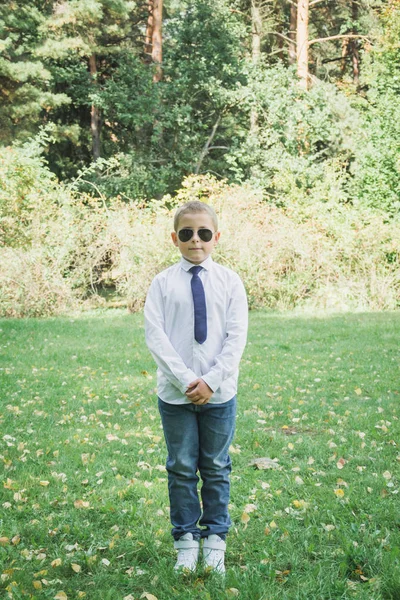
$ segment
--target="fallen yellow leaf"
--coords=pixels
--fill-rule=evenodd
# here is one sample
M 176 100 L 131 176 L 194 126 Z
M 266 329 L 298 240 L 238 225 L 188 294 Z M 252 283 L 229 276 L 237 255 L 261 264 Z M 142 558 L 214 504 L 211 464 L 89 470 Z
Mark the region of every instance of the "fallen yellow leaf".
M 279 527 L 278 526 L 275 521 L 271 521 L 269 525 L 271 529 L 275 529 Z
M 244 527 L 246 530 L 249 520 L 250 522 L 250 517 L 247 512 L 243 512 L 243 514 L 241 516 L 241 521 L 244 525 L 246 527 Z
M 71 565 L 72 570 L 77 573 L 79 573 L 81 570 L 81 566 L 79 564 L 73 563 Z
M 59 591 L 54 598 L 54 600 L 68 600 L 68 597 L 64 591 Z
M 57 567 L 61 565 L 62 563 L 62 562 L 61 558 L 58 558 L 56 559 L 51 562 L 51 566 L 53 567 Z
M 74 504 L 75 508 L 79 509 L 84 508 L 88 508 L 90 507 L 90 503 L 89 501 L 85 501 L 81 499 L 74 501 Z
M 147 600 L 157 600 L 159 599 L 155 596 L 147 592 L 144 592 L 141 596 L 141 598 L 145 598 Z
M 244 508 L 244 513 L 249 513 L 253 512 L 257 510 L 257 506 L 254 504 L 246 504 Z
M 343 489 L 335 489 L 334 492 L 337 497 L 340 498 L 344 497 L 345 493 Z
M 293 500 L 292 503 L 295 508 L 300 509 L 305 509 L 309 507 L 309 503 L 304 500 Z
M 340 458 L 337 463 L 336 465 L 338 469 L 343 469 L 344 465 L 346 464 L 346 460 L 344 458 Z
M 47 575 L 48 571 L 47 569 L 44 569 L 40 571 L 35 573 L 34 576 L 34 577 L 39 578 L 37 577 L 42 577 Z

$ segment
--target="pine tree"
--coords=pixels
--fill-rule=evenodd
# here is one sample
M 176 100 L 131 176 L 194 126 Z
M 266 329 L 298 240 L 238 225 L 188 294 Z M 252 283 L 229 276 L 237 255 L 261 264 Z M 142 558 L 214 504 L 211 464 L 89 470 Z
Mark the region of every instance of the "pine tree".
M 3 0 L 0 6 L 0 142 L 8 144 L 17 139 L 25 139 L 37 130 L 40 124 L 46 121 L 54 108 L 67 104 L 70 99 L 64 94 L 53 93 L 52 85 L 52 74 L 41 59 L 37 57 L 36 52 L 41 43 L 42 37 L 41 28 L 45 20 L 51 3 L 45 3 L 35 0 L 28 3 L 23 0 Z
M 86 116 L 81 117 L 81 126 L 90 123 L 91 139 L 91 154 L 94 161 L 101 157 L 102 133 L 104 126 L 101 104 L 101 94 L 104 84 L 113 74 L 126 52 L 140 53 L 143 41 L 143 34 L 139 26 L 145 22 L 146 7 L 138 9 L 136 3 L 128 0 L 64 0 L 53 5 L 53 10 L 41 27 L 46 38 L 38 53 L 58 72 L 61 82 L 63 69 L 70 67 L 78 74 L 75 82 L 69 82 L 64 72 L 64 85 L 73 103 L 80 105 L 81 114 L 86 105 Z M 87 73 L 86 82 L 83 76 L 83 70 Z M 81 141 L 86 137 L 84 131 Z

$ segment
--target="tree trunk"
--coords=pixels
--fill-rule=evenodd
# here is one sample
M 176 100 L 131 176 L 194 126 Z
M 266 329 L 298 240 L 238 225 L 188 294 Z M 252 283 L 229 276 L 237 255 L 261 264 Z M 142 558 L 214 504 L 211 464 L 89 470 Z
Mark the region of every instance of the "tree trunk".
M 148 0 L 148 16 L 146 28 L 145 45 L 144 49 L 145 57 L 145 62 L 151 62 L 152 58 L 152 46 L 153 24 L 153 18 L 154 0 Z
M 308 39 L 309 2 L 310 0 L 298 0 L 297 11 L 297 33 L 296 37 L 297 45 L 296 52 L 297 60 L 297 73 L 300 79 L 300 85 L 306 89 L 307 89 L 309 76 L 308 67 L 308 50 L 309 46 Z
M 360 58 L 358 48 L 358 42 L 354 37 L 350 42 L 350 47 L 352 62 L 353 79 L 354 83 L 357 87 L 359 86 L 360 64 Z M 358 5 L 356 0 L 352 0 L 352 19 L 353 25 L 352 32 L 355 36 L 357 33 L 357 28 L 356 24 L 358 20 Z
M 293 0 L 290 4 L 290 29 L 288 37 L 293 41 L 289 43 L 288 51 L 289 57 L 289 64 L 296 64 L 296 60 L 297 56 L 296 51 L 296 42 L 297 20 L 297 7 Z
M 262 20 L 259 6 L 257 5 L 255 0 L 252 0 L 251 5 L 252 38 L 252 61 L 254 65 L 257 65 L 260 59 L 261 53 L 261 42 L 262 24 Z M 258 127 L 258 113 L 256 108 L 252 108 L 250 118 L 250 134 L 256 134 Z
M 347 38 L 343 38 L 342 41 L 341 48 L 342 46 L 341 55 L 341 60 L 340 64 L 341 72 L 342 76 L 344 76 L 346 70 L 346 66 L 348 53 L 349 44 L 350 40 Z
M 100 157 L 101 151 L 101 143 L 100 139 L 101 127 L 101 120 L 100 111 L 98 107 L 93 103 L 91 107 L 91 123 L 92 145 L 92 152 L 93 160 L 96 161 Z M 89 58 L 89 63 L 91 79 L 92 86 L 97 86 L 97 70 L 96 57 L 93 53 Z
M 162 60 L 162 18 L 163 0 L 153 0 L 153 20 L 152 43 L 152 58 L 153 62 L 157 65 L 155 74 L 153 80 L 156 82 L 160 81 L 162 77 L 162 66 L 161 68 Z
M 162 77 L 162 20 L 163 0 L 148 0 L 148 16 L 146 28 L 145 45 L 144 51 L 145 55 L 145 61 L 149 63 L 152 62 L 156 64 L 156 70 L 153 79 L 154 83 L 160 81 Z

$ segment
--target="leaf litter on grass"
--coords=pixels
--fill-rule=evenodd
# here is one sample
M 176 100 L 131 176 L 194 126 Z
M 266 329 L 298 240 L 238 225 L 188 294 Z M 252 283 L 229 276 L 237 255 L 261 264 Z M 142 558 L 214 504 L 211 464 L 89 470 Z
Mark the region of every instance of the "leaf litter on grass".
M 238 589 L 241 597 L 261 598 L 267 569 L 272 597 L 295 598 L 298 580 L 305 597 L 319 597 L 321 589 L 330 590 L 330 596 L 364 600 L 366 588 L 372 600 L 381 600 L 385 585 L 399 580 L 398 558 L 393 553 L 400 540 L 396 527 L 399 480 L 398 419 L 397 372 L 372 363 L 387 358 L 383 348 L 379 353 L 379 334 L 371 347 L 371 330 L 363 324 L 362 353 L 348 349 L 334 350 L 344 336 L 350 345 L 348 334 L 354 322 L 348 317 L 331 328 L 328 321 L 310 343 L 302 321 L 287 319 L 285 335 L 291 337 L 292 354 L 276 351 L 273 371 L 255 342 L 246 351 L 241 381 L 250 385 L 240 387 L 237 435 L 233 445 L 232 514 L 235 523 L 229 538 L 227 589 Z M 2 432 L 0 453 L 5 475 L 1 492 L 3 516 L 0 551 L 3 566 L 0 589 L 37 594 L 43 591 L 50 597 L 62 592 L 72 599 L 84 593 L 88 600 L 96 600 L 95 589 L 119 588 L 137 599 L 145 592 L 165 600 L 174 585 L 166 567 L 165 581 L 153 588 L 145 583 L 161 561 L 173 565 L 164 461 L 165 453 L 154 398 L 154 382 L 139 372 L 153 373 L 151 358 L 141 351 L 131 376 L 124 368 L 107 365 L 101 350 L 96 357 L 88 347 L 104 348 L 109 337 L 108 324 L 98 330 L 98 343 L 94 344 L 94 332 L 84 324 L 79 340 L 74 327 L 56 320 L 22 324 L 20 346 L 7 356 L 9 370 L 1 372 L 5 401 L 0 409 Z M 34 361 L 24 340 L 34 325 L 37 346 L 41 335 L 50 339 L 49 328 L 61 346 L 82 345 L 70 353 L 50 357 L 49 346 Z M 130 350 L 129 317 L 117 326 L 114 337 L 122 337 L 113 357 L 114 365 L 125 363 Z M 261 313 L 251 315 L 256 332 L 266 323 L 269 336 L 281 337 L 281 326 Z M 254 456 L 273 457 L 280 468 L 247 468 Z M 201 585 L 210 598 L 223 598 L 227 591 L 215 590 L 207 578 Z M 191 585 L 178 586 L 175 597 L 187 600 Z M 341 565 L 351 551 L 355 562 L 342 574 Z M 290 566 L 282 559 L 291 556 Z M 235 580 L 236 569 L 243 575 Z M 257 340 L 250 331 L 250 341 Z

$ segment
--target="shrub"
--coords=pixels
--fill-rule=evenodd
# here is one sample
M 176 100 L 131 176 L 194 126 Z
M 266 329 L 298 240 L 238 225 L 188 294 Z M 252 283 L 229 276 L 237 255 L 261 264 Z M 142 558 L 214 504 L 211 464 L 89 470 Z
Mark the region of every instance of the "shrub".
M 26 250 L 7 247 L 0 249 L 0 259 L 2 266 L 0 278 L 0 316 L 13 317 L 35 317 L 48 316 L 66 311 L 77 305 L 68 281 L 62 275 L 44 246 Z
M 230 186 L 211 177 L 191 177 L 186 180 L 174 200 L 170 197 L 144 205 L 113 200 L 107 203 L 86 195 L 76 195 L 51 179 L 57 202 L 52 204 L 42 201 L 40 212 L 22 222 L 15 230 L 10 244 L 0 247 L 1 274 L 0 279 L 0 315 L 5 316 L 39 316 L 65 312 L 80 307 L 105 304 L 100 290 L 111 287 L 133 312 L 142 308 L 149 284 L 156 273 L 178 260 L 179 254 L 170 239 L 175 206 L 196 197 L 213 205 L 218 213 L 222 235 L 215 254 L 215 259 L 238 272 L 245 283 L 251 308 L 264 307 L 281 310 L 300 308 L 339 310 L 384 310 L 397 308 L 400 303 L 400 231 L 395 221 L 387 222 L 380 213 L 347 206 L 333 200 L 302 204 L 289 210 L 266 204 L 258 191 L 246 186 Z
M 237 186 L 227 186 L 210 178 L 190 177 L 174 201 L 179 204 L 191 198 L 197 198 L 211 203 L 217 209 L 222 235 L 215 254 L 216 260 L 238 271 L 244 281 L 251 308 L 265 307 L 282 310 L 303 307 L 333 310 L 349 310 L 353 309 L 374 310 L 394 309 L 400 305 L 400 233 L 395 223 L 386 223 L 382 215 L 334 203 L 320 203 L 289 211 L 266 204 L 253 189 Z M 135 251 L 125 265 L 125 275 L 120 274 L 119 287 L 130 299 L 130 306 L 139 307 L 143 305 L 148 284 L 153 274 L 175 261 L 178 256 L 169 239 L 168 233 L 172 228 L 172 214 L 159 202 L 156 211 L 144 226 L 146 243 L 142 245 L 141 264 L 148 266 L 144 274 L 133 268 L 132 258 L 139 255 Z M 160 232 L 156 252 L 154 252 L 154 234 Z

